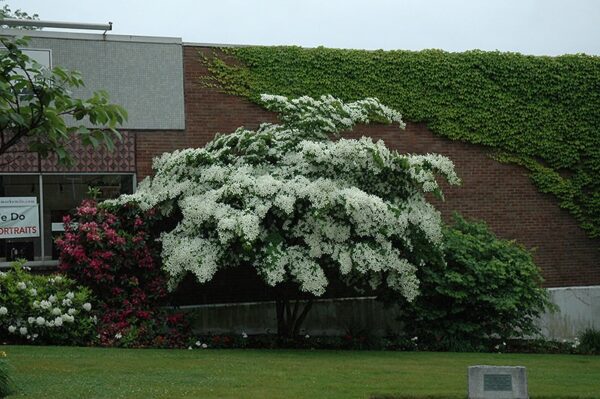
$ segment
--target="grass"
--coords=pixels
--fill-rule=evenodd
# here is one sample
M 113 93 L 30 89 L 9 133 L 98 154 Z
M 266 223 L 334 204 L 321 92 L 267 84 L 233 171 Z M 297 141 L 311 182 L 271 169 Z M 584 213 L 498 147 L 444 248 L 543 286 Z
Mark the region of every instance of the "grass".
M 600 398 L 600 357 L 593 356 L 404 352 L 270 350 L 142 350 L 60 347 L 3 346 L 12 365 L 15 383 L 19 391 L 8 398 L 145 398 L 253 398 L 334 399 L 369 398 L 375 396 L 390 398 L 466 398 L 467 366 L 479 364 L 502 365 L 524 365 L 528 370 L 530 395 L 533 399 L 542 397 L 563 398 Z

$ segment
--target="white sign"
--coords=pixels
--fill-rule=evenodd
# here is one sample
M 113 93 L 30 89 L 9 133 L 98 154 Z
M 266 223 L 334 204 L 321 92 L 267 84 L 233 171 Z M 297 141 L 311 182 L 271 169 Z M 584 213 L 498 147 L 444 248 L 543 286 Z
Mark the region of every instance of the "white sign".
M 60 223 L 54 222 L 52 223 L 51 224 L 51 228 L 52 232 L 63 232 L 65 231 L 65 227 L 63 223 Z
M 36 237 L 40 237 L 39 220 L 39 212 L 36 197 L 0 197 L 0 239 Z

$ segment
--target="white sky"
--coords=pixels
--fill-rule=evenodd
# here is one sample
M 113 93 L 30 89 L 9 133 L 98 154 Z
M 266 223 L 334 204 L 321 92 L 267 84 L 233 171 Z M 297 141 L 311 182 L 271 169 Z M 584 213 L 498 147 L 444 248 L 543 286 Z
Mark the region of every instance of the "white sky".
M 583 53 L 600 55 L 600 0 L 338 0 L 174 0 L 168 1 L 142 0 L 5 0 L 11 8 L 39 14 L 41 20 L 102 23 L 113 22 L 113 33 L 138 35 L 180 37 L 186 42 L 198 42 L 202 43 L 319 46 L 342 48 L 419 50 L 429 48 L 457 51 L 473 49 L 511 51 L 529 54 L 557 55 L 568 53 Z

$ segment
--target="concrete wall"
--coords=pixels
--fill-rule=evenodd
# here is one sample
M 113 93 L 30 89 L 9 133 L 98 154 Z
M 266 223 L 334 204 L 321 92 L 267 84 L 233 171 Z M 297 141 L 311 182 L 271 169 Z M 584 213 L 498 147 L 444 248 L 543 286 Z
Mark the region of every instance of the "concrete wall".
M 374 335 L 384 335 L 397 331 L 401 327 L 395 322 L 397 309 L 386 309 L 372 297 L 328 300 L 316 300 L 304 324 L 304 333 L 315 335 L 341 335 L 351 332 L 365 331 Z M 276 333 L 275 302 L 253 302 L 237 304 L 203 305 L 183 308 L 192 315 L 192 324 L 197 332 L 203 334 L 219 334 L 228 333 L 239 334 L 243 332 L 250 334 Z M 549 290 L 553 302 L 559 307 L 559 311 L 545 314 L 538 323 L 545 337 L 559 340 L 572 339 L 585 329 L 591 327 L 600 329 L 600 286 L 584 287 L 553 288 Z
M 60 66 L 70 70 L 81 71 L 86 87 L 73 90 L 75 96 L 89 97 L 93 91 L 105 90 L 109 93 L 111 102 L 122 105 L 129 112 L 129 120 L 124 124 L 123 129 L 167 130 L 180 130 L 185 129 L 183 83 L 182 39 L 112 35 L 36 31 L 27 31 L 31 39 L 28 47 L 32 49 L 50 49 L 52 53 L 52 66 Z M 22 35 L 23 31 L 8 30 L 0 30 L 1 35 Z
M 559 308 L 557 312 L 545 314 L 540 320 L 539 324 L 542 329 L 543 333 L 546 337 L 557 339 L 571 339 L 577 336 L 579 332 L 588 328 L 600 329 L 600 286 L 591 286 L 587 287 L 571 287 L 553 288 L 549 289 L 552 300 Z

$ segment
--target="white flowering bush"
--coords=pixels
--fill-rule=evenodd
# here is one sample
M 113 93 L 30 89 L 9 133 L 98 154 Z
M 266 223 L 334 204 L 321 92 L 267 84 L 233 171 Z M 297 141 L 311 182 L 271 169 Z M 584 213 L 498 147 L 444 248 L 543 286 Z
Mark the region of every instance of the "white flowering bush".
M 124 204 L 133 201 L 144 209 L 159 207 L 167 216 L 177 209 L 182 215 L 179 225 L 161 235 L 163 267 L 170 277 L 171 287 L 175 287 L 184 275 L 192 272 L 201 283 L 210 281 L 219 269 L 250 264 L 269 286 L 286 287 L 320 297 L 324 293 L 331 278 L 339 278 L 358 289 L 368 283 L 373 290 L 385 285 L 411 300 L 417 295 L 419 283 L 415 273 L 424 258 L 422 251 L 438 251 L 442 237 L 440 213 L 425 199 L 427 191 L 442 196 L 436 177 L 440 175 L 451 184 L 459 184 L 452 161 L 440 155 L 405 155 L 388 149 L 383 142 L 364 137 L 358 140 L 333 139 L 362 122 L 396 123 L 401 129 L 405 127 L 400 114 L 372 98 L 346 103 L 330 96 L 290 99 L 281 96 L 263 95 L 262 100 L 267 108 L 278 112 L 281 124 L 265 123 L 256 130 L 241 128 L 230 134 L 217 136 L 203 148 L 182 150 L 164 154 L 154 161 L 155 176 L 142 182 L 136 194 L 121 196 L 115 203 Z M 281 328 L 296 330 L 306 313 L 294 312 L 296 322 L 279 324 Z M 292 315 L 284 298 L 277 314 Z
M 71 280 L 60 275 L 45 276 L 41 275 L 34 275 L 25 270 L 22 263 L 16 261 L 8 272 L 0 272 L 0 337 L 10 342 L 37 342 L 49 344 L 62 344 L 69 345 L 88 344 L 92 339 L 95 331 L 96 317 L 91 314 L 92 308 L 89 289 L 79 287 Z

